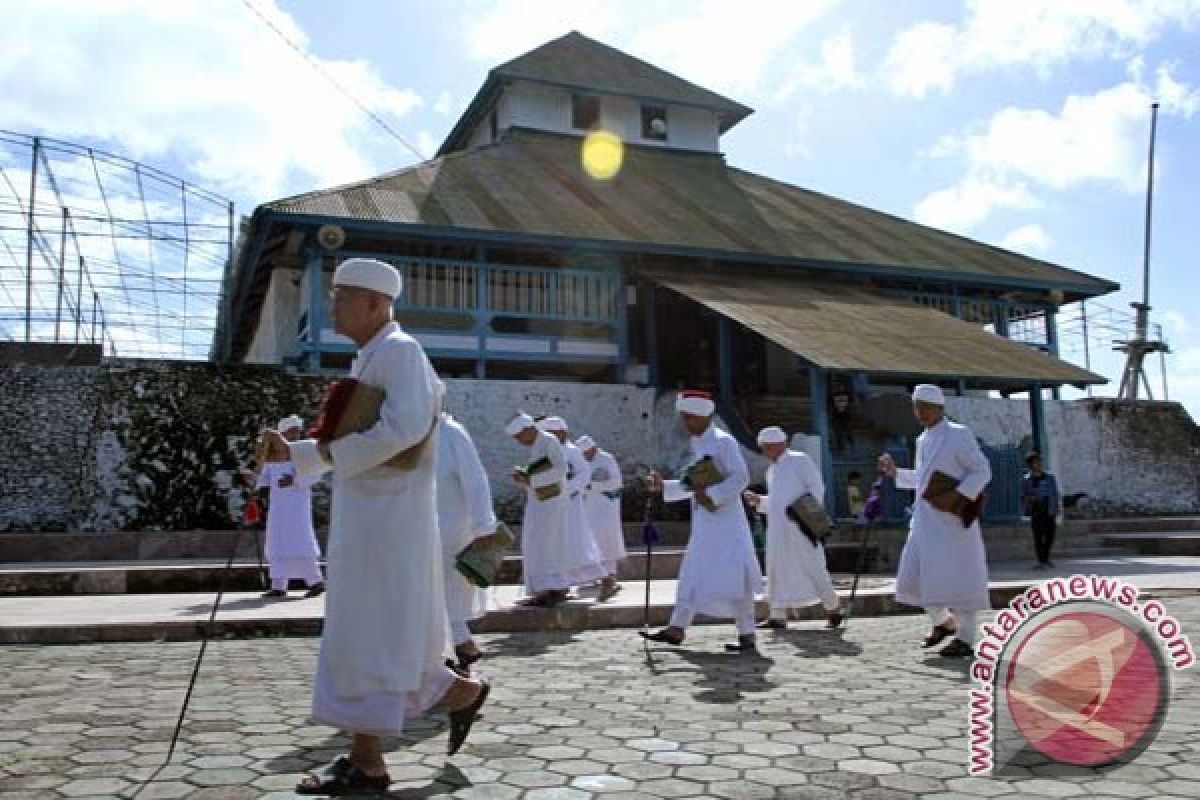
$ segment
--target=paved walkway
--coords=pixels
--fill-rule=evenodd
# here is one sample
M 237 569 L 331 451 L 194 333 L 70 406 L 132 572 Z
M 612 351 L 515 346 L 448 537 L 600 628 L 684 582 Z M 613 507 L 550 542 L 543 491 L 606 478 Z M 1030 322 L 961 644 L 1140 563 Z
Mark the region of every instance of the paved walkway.
M 573 800 L 591 797 L 862 798 L 1087 797 L 1092 800 L 1122 797 L 1195 798 L 1200 794 L 1200 698 L 1194 670 L 1177 674 L 1172 708 L 1157 741 L 1134 763 L 1109 772 L 1018 768 L 1007 778 L 966 777 L 967 664 L 926 655 L 913 644 L 926 627 L 919 616 L 855 620 L 839 635 L 809 623 L 763 639 L 762 657 L 728 656 L 720 651 L 733 632 L 726 626 L 694 628 L 687 649 L 646 649 L 630 630 L 481 636 L 490 657 L 481 664 L 497 684 L 484 716 L 463 753 L 447 760 L 442 719 L 419 720 L 388 754 L 394 797 L 525 798 L 532 800 Z M 322 766 L 347 746 L 340 734 L 305 722 L 317 641 L 308 637 L 212 641 L 173 764 L 158 772 L 197 649 L 189 642 L 0 647 L 0 794 L 7 798 L 112 797 L 223 799 L 285 798 L 304 771 Z M 1194 639 L 1200 635 L 1200 598 L 1176 598 L 1166 602 Z

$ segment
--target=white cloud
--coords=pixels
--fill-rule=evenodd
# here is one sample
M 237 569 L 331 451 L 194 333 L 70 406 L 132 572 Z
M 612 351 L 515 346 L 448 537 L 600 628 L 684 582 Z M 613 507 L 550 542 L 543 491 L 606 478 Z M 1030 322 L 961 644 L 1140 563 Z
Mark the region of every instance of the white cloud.
M 1031 252 L 1044 253 L 1049 249 L 1053 242 L 1049 234 L 1038 224 L 1027 224 L 1013 230 L 1002 239 L 999 244 L 1003 248 L 1020 252 Z
M 812 131 L 812 121 L 813 109 L 808 106 L 802 106 L 796 110 L 792 120 L 792 125 L 787 131 L 783 141 L 783 151 L 785 156 L 790 159 L 807 159 L 811 154 L 811 148 L 810 139 Z
M 921 97 L 933 91 L 948 92 L 960 75 L 1002 67 L 1020 66 L 1031 67 L 1044 77 L 1053 67 L 1071 60 L 1100 57 L 1127 58 L 1170 26 L 1181 25 L 1188 29 L 1200 21 L 1200 0 L 1158 0 L 1154 2 L 1123 0 L 971 0 L 961 25 L 921 22 L 897 34 L 887 57 L 885 81 L 896 94 Z
M 67 0 L 40 0 L 6 7 L 0 33 L 0 96 L 4 96 L 2 127 L 44 132 L 62 138 L 102 139 L 112 149 L 141 161 L 181 157 L 197 178 L 216 190 L 252 197 L 257 203 L 312 184 L 332 184 L 369 175 L 381 168 L 365 152 L 389 152 L 388 166 L 414 158 L 398 143 L 386 135 L 251 12 L 236 2 L 218 13 L 204 0 L 117 0 L 105 3 L 78 3 Z M 416 92 L 389 84 L 365 61 L 315 59 L 325 70 L 369 108 L 394 123 L 422 102 Z M 301 48 L 307 48 L 307 35 L 271 0 L 253 0 L 255 6 Z
M 800 89 L 826 93 L 861 87 L 864 81 L 856 66 L 852 34 L 847 28 L 824 40 L 821 46 L 820 59 L 814 63 L 802 61 L 787 69 L 787 76 L 773 98 L 777 102 L 784 102 Z
M 995 209 L 1029 207 L 1013 202 L 1014 195 L 995 187 L 1027 186 L 1021 197 L 1028 201 L 1038 189 L 1062 191 L 1089 184 L 1113 187 L 1133 194 L 1144 189 L 1151 102 L 1158 97 L 1163 115 L 1188 117 L 1200 110 L 1200 91 L 1176 80 L 1169 65 L 1156 69 L 1153 86 L 1143 81 L 1141 64 L 1136 60 L 1130 64 L 1131 80 L 1089 95 L 1067 96 L 1058 112 L 1010 107 L 996 112 L 986 123 L 942 138 L 929 152 L 930 157 L 964 157 L 966 167 L 960 183 L 929 195 L 917 205 L 919 219 L 924 211 L 926 219 L 964 232 L 986 220 Z
M 918 222 L 935 227 L 962 232 L 968 231 L 986 219 L 997 208 L 1028 209 L 1037 208 L 1041 204 L 1024 183 L 1000 183 L 986 178 L 970 176 L 953 186 L 930 194 L 917 204 L 914 211 L 915 218 Z
M 657 65 L 699 85 L 736 96 L 752 97 L 764 92 L 771 68 L 796 44 L 796 36 L 827 15 L 838 5 L 838 0 L 761 0 L 753 4 L 735 4 L 719 0 L 699 0 L 684 7 L 673 0 L 648 0 L 638 4 L 636 26 L 627 6 L 614 0 L 583 0 L 567 3 L 556 0 L 497 0 L 467 5 L 464 21 L 468 54 L 492 66 L 514 57 L 574 29 Z M 830 49 L 822 53 L 822 65 L 838 70 L 853 56 L 848 36 L 828 42 Z

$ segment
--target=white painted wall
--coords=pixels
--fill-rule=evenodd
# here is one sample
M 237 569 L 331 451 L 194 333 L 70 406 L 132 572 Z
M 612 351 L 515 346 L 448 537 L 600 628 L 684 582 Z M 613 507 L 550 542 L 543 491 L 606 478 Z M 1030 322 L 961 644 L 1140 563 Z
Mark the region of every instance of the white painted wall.
M 268 364 L 277 364 L 293 350 L 298 318 L 303 309 L 301 289 L 301 272 L 284 269 L 274 269 L 271 274 L 267 292 L 264 298 L 258 326 L 245 359 L 245 363 Z
M 641 102 L 631 97 L 600 95 L 601 124 L 628 143 L 717 153 L 719 146 L 719 127 L 716 112 L 689 107 L 667 106 L 668 138 L 665 142 L 641 139 Z M 506 88 L 498 103 L 498 127 L 500 131 L 514 126 L 577 135 L 585 132 L 571 127 L 571 91 L 525 81 L 516 81 Z M 468 137 L 468 148 L 491 142 L 489 122 L 485 117 Z

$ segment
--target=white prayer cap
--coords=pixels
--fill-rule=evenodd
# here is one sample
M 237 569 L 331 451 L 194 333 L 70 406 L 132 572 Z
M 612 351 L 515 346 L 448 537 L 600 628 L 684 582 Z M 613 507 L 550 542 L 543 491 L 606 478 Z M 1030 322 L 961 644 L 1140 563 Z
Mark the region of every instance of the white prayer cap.
M 333 277 L 333 285 L 363 288 L 383 294 L 393 299 L 401 295 L 402 281 L 399 272 L 391 265 L 375 259 L 352 258 L 344 261 L 337 267 Z
M 506 435 L 513 436 L 530 427 L 535 427 L 535 421 L 531 416 L 523 412 L 518 412 L 506 425 L 504 431 Z
M 285 432 L 293 428 L 303 428 L 303 422 L 302 418 L 296 415 L 291 415 L 282 419 L 278 422 L 276 430 L 280 432 Z
M 540 430 L 550 432 L 567 431 L 568 427 L 564 419 L 557 416 L 548 416 L 537 422 L 537 426 Z
M 583 435 L 574 442 L 581 451 L 586 452 L 596 447 L 597 446 L 594 440 L 589 435 Z
M 709 393 L 700 391 L 683 391 L 677 396 L 675 408 L 678 413 L 684 413 L 696 416 L 707 417 L 712 416 L 715 411 L 715 405 Z
M 789 441 L 784 430 L 778 426 L 769 426 L 760 430 L 757 436 L 757 442 L 759 445 L 770 444 L 785 444 Z
M 915 387 L 912 396 L 913 402 L 922 402 L 944 406 L 945 404 L 945 397 L 941 388 L 936 385 L 930 384 L 920 384 Z

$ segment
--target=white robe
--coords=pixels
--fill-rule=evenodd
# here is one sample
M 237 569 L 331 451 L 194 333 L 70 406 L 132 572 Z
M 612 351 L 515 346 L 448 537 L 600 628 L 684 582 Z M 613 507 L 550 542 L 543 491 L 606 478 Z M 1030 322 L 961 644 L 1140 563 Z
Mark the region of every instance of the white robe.
M 812 494 L 823 506 L 824 484 L 819 471 L 812 459 L 805 453 L 787 450 L 768 469 L 766 475 L 768 494 L 760 499 L 759 510 L 767 516 L 767 532 L 766 555 L 768 601 L 772 610 L 808 606 L 819 602 L 837 608 L 836 593 L 827 567 L 824 548 L 819 544 L 815 546 L 787 514 L 787 508 L 804 494 Z
M 979 521 L 965 529 L 957 515 L 937 510 L 921 497 L 933 472 L 938 471 L 961 481 L 957 491 L 974 500 L 991 480 L 990 465 L 970 430 L 964 426 L 944 419 L 939 424 L 923 432 L 917 439 L 916 460 L 914 469 L 897 469 L 896 488 L 916 490 L 909 535 L 901 555 L 897 573 L 896 598 L 898 602 L 913 606 L 976 610 L 990 608 L 986 555 Z
M 693 461 L 710 454 L 725 480 L 707 489 L 707 495 L 719 506 L 716 512 L 708 511 L 693 502 L 691 532 L 679 573 L 676 603 L 698 613 L 719 617 L 735 617 L 743 612 L 748 598 L 752 609 L 754 596 L 762 590 L 762 578 L 742 500 L 742 494 L 749 484 L 748 470 L 735 438 L 711 425 L 702 436 L 690 439 Z M 684 488 L 678 480 L 666 480 L 664 484 L 664 501 L 671 502 L 692 499 L 692 493 Z
M 290 578 L 311 580 L 314 574 L 320 579 L 318 564 L 320 554 L 313 526 L 311 488 L 319 479 L 319 475 L 298 475 L 294 463 L 289 462 L 270 462 L 263 465 L 255 488 L 269 488 L 269 503 L 266 530 L 265 554 L 273 580 L 284 581 Z M 286 477 L 292 478 L 292 485 L 285 487 L 279 484 Z
M 566 590 L 572 586 L 597 580 L 604 574 L 595 557 L 595 549 L 589 533 L 570 527 L 573 501 L 570 495 L 567 479 L 568 467 L 567 453 L 554 434 L 540 431 L 530 450 L 529 464 L 547 457 L 552 464 L 551 468 L 532 477 L 526 496 L 521 537 L 524 582 L 527 592 L 534 594 L 549 590 Z M 558 483 L 562 492 L 551 499 L 539 500 L 533 489 Z
M 596 579 L 602 577 L 605 572 L 595 535 L 591 528 L 586 506 L 586 494 L 591 472 L 591 466 L 579 448 L 569 440 L 562 444 L 568 464 L 568 475 L 566 487 L 570 502 L 570 508 L 568 520 L 568 535 L 580 538 L 586 551 L 586 558 L 598 572 Z
M 333 469 L 325 619 L 314 686 L 313 720 L 354 733 L 384 735 L 400 734 L 405 715 L 419 712 L 437 700 L 454 679 L 443 663 L 446 640 L 441 548 L 437 527 L 435 484 L 437 446 L 427 446 L 413 470 L 402 471 L 383 465 L 386 460 L 418 443 L 429 431 L 443 388 L 420 345 L 391 321 L 360 350 L 351 368 L 352 377 L 386 392 L 378 422 L 368 430 L 343 437 L 331 444 L 332 464 L 321 460 L 314 439 L 292 443 L 292 457 L 302 475 Z
M 621 514 L 620 492 L 623 486 L 622 476 L 616 458 L 608 451 L 598 450 L 589 464 L 590 470 L 589 482 L 585 494 L 585 507 L 588 523 L 594 537 L 602 564 L 608 575 L 616 575 L 619 562 L 627 556 Z
M 487 609 L 487 592 L 468 582 L 455 567 L 457 555 L 476 538 L 493 533 L 497 525 L 488 478 L 475 446 L 467 430 L 451 416 L 443 415 L 438 437 L 437 485 L 438 523 L 441 538 L 447 615 L 453 625 L 483 616 Z

